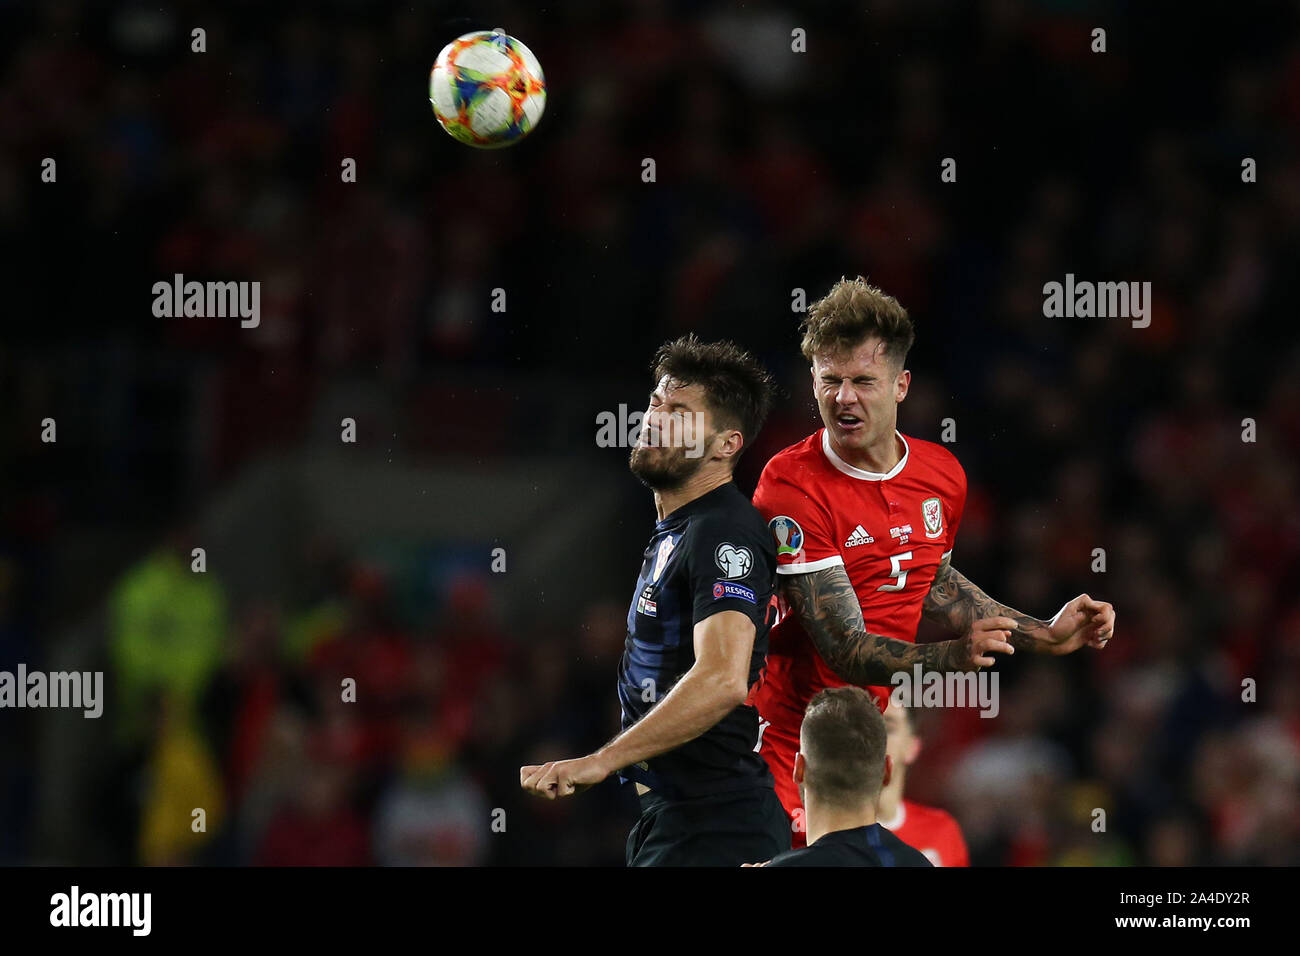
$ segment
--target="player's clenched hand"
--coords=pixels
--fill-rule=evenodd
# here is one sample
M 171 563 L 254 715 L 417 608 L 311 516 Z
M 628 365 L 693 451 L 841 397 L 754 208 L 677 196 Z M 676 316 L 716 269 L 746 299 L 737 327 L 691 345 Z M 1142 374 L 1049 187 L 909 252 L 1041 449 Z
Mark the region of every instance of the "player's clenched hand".
M 1046 649 L 1049 653 L 1059 655 L 1070 653 L 1085 645 L 1100 649 L 1105 647 L 1114 634 L 1115 612 L 1112 604 L 1092 599 L 1088 594 L 1082 594 L 1066 604 L 1049 623 L 1048 632 L 1050 636 Z
M 997 616 L 978 620 L 972 626 L 970 634 L 955 643 L 959 646 L 961 656 L 960 669 L 971 670 L 994 665 L 995 659 L 989 654 L 996 653 L 1014 654 L 1014 647 L 1009 643 L 1012 631 L 1017 627 L 1016 622 L 1010 618 Z
M 542 765 L 520 767 L 521 788 L 536 796 L 552 799 L 572 795 L 604 780 L 610 773 L 594 755 L 583 758 L 552 762 Z

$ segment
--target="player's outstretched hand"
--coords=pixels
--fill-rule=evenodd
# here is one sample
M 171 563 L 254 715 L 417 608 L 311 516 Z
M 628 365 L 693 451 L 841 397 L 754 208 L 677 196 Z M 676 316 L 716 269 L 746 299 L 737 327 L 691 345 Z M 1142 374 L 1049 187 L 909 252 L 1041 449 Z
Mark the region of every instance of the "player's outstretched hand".
M 1102 650 L 1114 635 L 1116 612 L 1110 603 L 1095 600 L 1085 593 L 1066 603 L 1049 624 L 1050 640 L 1046 647 L 1047 652 L 1056 655 L 1069 654 L 1085 645 Z
M 572 795 L 603 781 L 610 774 L 593 755 L 582 758 L 562 761 L 555 761 L 539 766 L 525 766 L 520 769 L 521 788 L 536 796 L 548 799 Z
M 1009 643 L 1012 631 L 1018 626 L 1014 620 L 1006 617 L 996 616 L 977 620 L 972 626 L 971 632 L 965 638 L 955 641 L 961 659 L 955 669 L 969 671 L 992 665 L 997 661 L 989 654 L 996 653 L 1014 654 L 1014 647 Z

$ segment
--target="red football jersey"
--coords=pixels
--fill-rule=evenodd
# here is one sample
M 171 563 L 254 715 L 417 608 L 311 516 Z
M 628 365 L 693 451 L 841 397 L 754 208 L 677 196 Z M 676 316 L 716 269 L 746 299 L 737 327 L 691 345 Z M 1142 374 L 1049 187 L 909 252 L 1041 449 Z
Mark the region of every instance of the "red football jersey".
M 967 848 L 959 826 L 954 818 L 944 810 L 923 805 L 904 799 L 900 803 L 896 817 L 891 820 L 877 820 L 880 824 L 890 830 L 904 842 L 918 850 L 929 859 L 934 866 L 955 867 L 969 867 L 969 858 Z
M 950 554 L 966 498 L 966 475 L 954 456 L 939 444 L 897 434 L 905 449 L 897 465 L 888 473 L 872 473 L 847 464 L 833 450 L 824 428 L 776 455 L 766 465 L 752 499 L 776 537 L 779 575 L 807 573 L 842 563 L 858 597 L 867 632 L 914 642 L 924 602 L 942 559 Z M 800 725 L 808 702 L 821 689 L 846 685 L 826 664 L 796 618 L 781 601 L 778 619 L 770 632 L 766 669 L 747 699 L 760 713 L 759 751 L 767 758 L 780 796 L 799 834 L 802 812 L 791 776 Z M 883 710 L 891 688 L 869 687 Z

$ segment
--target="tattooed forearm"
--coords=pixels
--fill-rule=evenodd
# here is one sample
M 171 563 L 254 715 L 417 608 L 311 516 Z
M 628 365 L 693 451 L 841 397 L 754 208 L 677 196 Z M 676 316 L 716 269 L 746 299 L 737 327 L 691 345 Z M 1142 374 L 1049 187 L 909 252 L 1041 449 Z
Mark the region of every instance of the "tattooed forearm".
M 1011 633 L 1010 642 L 1017 650 L 1039 650 L 1047 637 L 1048 622 L 1037 619 L 996 602 L 958 571 L 945 559 L 941 565 L 923 605 L 923 616 L 959 634 L 967 634 L 976 620 L 994 616 L 1004 616 L 1016 621 L 1019 627 Z
M 920 663 L 925 670 L 970 670 L 969 652 L 962 640 L 919 645 L 870 633 L 866 629 L 857 597 L 843 567 L 835 566 L 820 571 L 781 578 L 782 593 L 824 660 L 841 679 L 860 685 L 886 685 L 895 672 L 911 672 L 915 664 Z

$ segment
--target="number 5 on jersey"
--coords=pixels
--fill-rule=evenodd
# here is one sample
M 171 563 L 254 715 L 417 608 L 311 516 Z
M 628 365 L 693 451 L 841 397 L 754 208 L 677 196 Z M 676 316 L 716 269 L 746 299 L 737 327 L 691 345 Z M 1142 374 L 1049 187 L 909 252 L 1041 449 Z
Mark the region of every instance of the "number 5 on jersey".
M 911 560 L 913 556 L 912 550 L 890 556 L 891 569 L 889 577 L 897 580 L 893 583 L 885 584 L 878 587 L 878 591 L 892 592 L 901 591 L 905 586 L 908 572 L 902 569 L 902 562 Z

